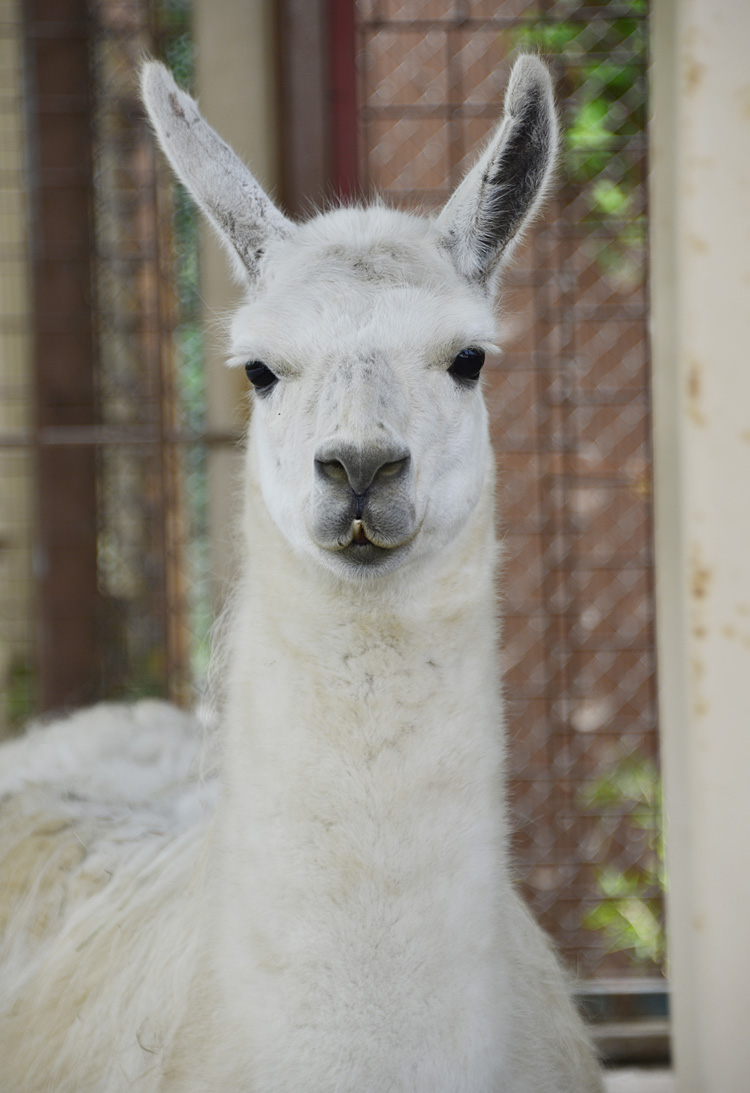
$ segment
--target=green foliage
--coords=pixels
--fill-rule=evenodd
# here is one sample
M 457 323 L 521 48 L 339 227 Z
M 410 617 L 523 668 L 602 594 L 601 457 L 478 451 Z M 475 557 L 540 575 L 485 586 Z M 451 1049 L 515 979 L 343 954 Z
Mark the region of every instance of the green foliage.
M 155 13 L 158 40 L 160 45 L 161 58 L 168 66 L 181 86 L 191 88 L 194 72 L 194 44 L 191 30 L 192 0 L 158 0 Z
M 580 803 L 598 814 L 602 826 L 609 826 L 612 818 L 626 816 L 628 823 L 645 832 L 647 847 L 640 864 L 621 871 L 609 864 L 597 870 L 596 883 L 602 898 L 585 916 L 584 924 L 587 928 L 605 934 L 611 952 L 626 952 L 633 965 L 644 967 L 662 964 L 666 953 L 660 894 L 665 886 L 663 841 L 661 825 L 661 780 L 654 760 L 634 754 L 622 758 L 611 771 L 598 780 L 583 787 L 579 793 Z
M 152 646 L 147 652 L 130 655 L 127 664 L 127 675 L 118 687 L 110 687 L 110 696 L 116 700 L 130 703 L 149 698 L 164 698 L 164 653 L 160 646 Z
M 650 827 L 659 819 L 661 805 L 659 776 L 653 760 L 629 754 L 619 761 L 614 769 L 595 782 L 583 787 L 579 793 L 584 805 L 598 809 L 621 809 L 624 804 L 630 806 L 631 814 L 643 826 Z
M 597 884 L 601 893 L 606 898 L 585 916 L 584 923 L 588 929 L 602 932 L 608 938 L 610 951 L 615 952 L 626 951 L 634 965 L 644 965 L 661 964 L 664 954 L 664 936 L 663 925 L 655 902 L 642 897 L 643 886 L 647 879 L 639 869 L 624 874 L 611 867 L 605 867 L 598 871 Z
M 608 235 L 610 241 L 593 255 L 607 273 L 629 283 L 641 278 L 646 234 L 645 205 L 642 196 L 645 183 L 643 151 L 647 124 L 645 74 L 648 52 L 645 0 L 629 0 L 628 15 L 610 19 L 600 3 L 590 4 L 576 1 L 576 15 L 592 6 L 591 20 L 565 19 L 565 5 L 557 4 L 555 11 L 562 11 L 562 18 L 530 22 L 512 32 L 512 45 L 520 50 L 532 50 L 548 57 L 559 76 L 559 97 L 566 104 L 563 120 L 563 169 L 568 188 L 584 202 L 580 221 Z
M 34 667 L 30 661 L 18 658 L 10 664 L 3 688 L 5 715 L 3 719 L 5 726 L 11 732 L 18 732 L 23 728 L 34 714 L 36 707 L 36 681 Z
M 182 427 L 199 435 L 206 427 L 204 343 L 200 320 L 199 239 L 199 218 L 194 204 L 182 185 L 173 180 L 171 186 L 174 269 L 179 321 L 175 331 L 176 378 L 179 392 Z M 191 579 L 189 585 L 189 609 L 191 640 L 190 660 L 193 678 L 197 681 L 205 678 L 208 666 L 209 635 L 213 620 L 210 583 L 210 545 L 208 535 L 208 498 L 207 455 L 203 443 L 185 445 L 182 454 L 183 494 L 189 526 L 185 551 Z M 159 22 L 162 38 L 161 55 L 180 85 L 189 89 L 194 86 L 195 48 L 190 25 L 192 0 L 159 0 Z
M 574 209 L 578 227 L 587 237 L 583 245 L 605 275 L 625 287 L 642 281 L 646 238 L 645 200 L 646 66 L 648 58 L 646 0 L 617 3 L 616 18 L 610 18 L 601 0 L 563 2 L 556 3 L 552 13 L 515 30 L 511 44 L 520 50 L 532 50 L 546 56 L 558 78 L 558 99 L 564 104 L 562 165 L 564 174 L 563 199 Z M 639 857 L 640 864 L 623 871 L 608 864 L 597 871 L 596 882 L 602 898 L 586 915 L 585 926 L 605 935 L 611 951 L 625 951 L 636 966 L 659 965 L 665 956 L 660 893 L 664 887 L 660 777 L 653 761 L 638 755 L 623 757 L 609 774 L 581 790 L 581 803 L 597 813 L 605 833 L 624 815 L 628 824 L 645 833 L 646 849 Z M 590 20 L 580 18 L 591 7 Z
M 533 17 L 512 33 L 512 45 L 519 50 L 531 50 L 547 57 L 557 78 L 559 101 L 563 104 L 562 197 L 574 214 L 584 249 L 607 278 L 625 288 L 642 283 L 646 240 L 645 191 L 645 150 L 647 119 L 646 72 L 648 57 L 646 0 L 613 3 L 614 19 L 600 0 L 560 0 L 548 15 Z M 596 883 L 602 899 L 586 915 L 585 926 L 605 935 L 611 952 L 626 952 L 633 964 L 643 967 L 661 964 L 665 955 L 660 894 L 664 888 L 660 777 L 653 760 L 633 754 L 621 758 L 610 773 L 580 791 L 580 803 L 598 814 L 605 837 L 619 821 L 641 835 L 633 841 L 643 848 L 637 865 L 621 871 L 609 864 L 597 870 Z

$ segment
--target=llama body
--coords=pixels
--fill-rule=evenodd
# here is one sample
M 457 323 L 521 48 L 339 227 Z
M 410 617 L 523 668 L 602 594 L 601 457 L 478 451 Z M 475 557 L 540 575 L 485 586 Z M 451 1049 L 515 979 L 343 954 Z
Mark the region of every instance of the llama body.
M 132 708 L 101 705 L 0 749 L 0 962 L 0 1056 L 3 1060 L 0 1090 L 27 1093 L 131 1089 L 133 1080 L 153 1067 L 173 1015 L 175 999 L 184 997 L 191 975 L 192 906 L 200 879 L 200 854 L 215 801 L 215 788 L 191 774 L 201 738 L 194 720 L 162 703 L 143 702 Z
M 484 404 L 471 369 L 496 336 L 491 293 L 497 262 L 540 196 L 551 160 L 549 87 L 542 66 L 528 58 L 518 67 L 506 110 L 506 129 L 436 222 L 381 208 L 334 211 L 298 227 L 284 220 L 160 69 L 152 68 L 145 95 L 162 144 L 250 282 L 249 298 L 232 325 L 232 360 L 247 363 L 258 393 L 247 446 L 241 575 L 230 634 L 217 789 L 187 772 L 191 748 L 188 722 L 164 725 L 164 741 L 185 737 L 185 747 L 170 744 L 182 779 L 143 801 L 136 792 L 115 807 L 38 786 L 7 800 L 12 846 L 28 846 L 28 873 L 47 876 L 57 917 L 40 924 L 38 895 L 12 900 L 3 1058 L 14 1044 L 19 1074 L 35 1074 L 30 1090 L 178 1090 L 184 1093 L 354 1093 L 593 1093 L 601 1088 L 597 1067 L 554 956 L 519 901 L 511 882 L 503 794 L 503 746 L 494 597 L 494 477 Z M 30 760 L 33 738 L 14 757 L 27 782 L 48 783 L 53 760 Z M 503 207 L 492 189 L 503 155 L 515 189 Z M 40 870 L 39 832 L 46 830 L 54 845 Z M 515 117 L 528 127 L 519 166 Z M 76 843 L 92 858 L 87 872 Z

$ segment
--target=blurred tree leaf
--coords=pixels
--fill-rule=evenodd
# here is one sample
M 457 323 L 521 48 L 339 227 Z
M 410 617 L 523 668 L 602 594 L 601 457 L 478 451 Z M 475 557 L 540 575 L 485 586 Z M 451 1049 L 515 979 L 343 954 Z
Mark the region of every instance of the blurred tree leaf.
M 608 275 L 627 281 L 640 277 L 646 236 L 643 194 L 645 183 L 646 95 L 647 29 L 645 0 L 629 0 L 628 15 L 611 20 L 600 2 L 575 0 L 576 18 L 565 18 L 565 5 L 556 5 L 555 12 L 562 10 L 562 17 L 547 16 L 514 29 L 510 36 L 513 48 L 529 50 L 545 55 L 560 76 L 559 94 L 564 105 L 562 162 L 567 183 L 584 200 L 585 220 L 611 235 L 609 246 L 600 247 L 594 258 Z M 590 7 L 592 17 L 588 22 L 579 17 Z

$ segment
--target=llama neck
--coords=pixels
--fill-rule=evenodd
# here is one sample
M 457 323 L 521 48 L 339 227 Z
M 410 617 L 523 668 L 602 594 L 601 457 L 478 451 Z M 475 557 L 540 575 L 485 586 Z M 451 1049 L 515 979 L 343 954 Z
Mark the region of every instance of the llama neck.
M 326 900 L 347 856 L 374 862 L 395 853 L 403 876 L 447 873 L 475 878 L 504 876 L 507 840 L 503 795 L 503 730 L 498 678 L 493 577 L 495 545 L 490 473 L 482 504 L 445 555 L 425 566 L 359 585 L 338 581 L 292 553 L 265 510 L 256 486 L 250 484 L 246 521 L 247 571 L 242 586 L 233 636 L 224 746 L 223 838 L 233 864 L 244 861 L 257 915 L 263 917 L 257 894 L 259 884 L 273 878 L 265 914 L 270 917 L 294 874 L 306 876 L 307 899 L 316 888 Z
M 207 936 L 218 938 L 214 960 L 221 994 L 242 1019 L 252 1064 L 260 1074 L 266 1065 L 278 1083 L 259 1088 L 300 1088 L 299 1075 L 283 1069 L 306 1057 L 306 1088 L 328 1090 L 344 1037 L 352 1042 L 356 1088 L 396 1088 L 416 1064 L 383 1044 L 427 1044 L 418 1051 L 457 1089 L 464 1058 L 450 1046 L 456 1039 L 495 1045 L 505 977 L 497 962 L 507 866 L 502 779 L 503 746 L 496 659 L 493 578 L 492 483 L 488 481 L 484 506 L 441 561 L 392 581 L 388 578 L 359 586 L 334 581 L 291 554 L 251 487 L 246 531 L 249 571 L 244 579 L 234 632 L 224 748 L 224 794 L 215 831 L 217 871 L 211 890 Z M 371 1076 L 391 1072 L 402 1076 L 381 1087 Z M 379 1032 L 363 1039 L 360 1019 Z M 430 1077 L 419 1088 L 449 1088 Z M 394 1003 L 394 984 L 405 996 Z
M 230 676 L 228 774 L 241 752 L 253 752 L 255 741 L 287 752 L 293 736 L 308 736 L 363 757 L 407 732 L 434 734 L 437 724 L 453 725 L 456 734 L 500 739 L 494 587 L 495 546 L 492 475 L 488 475 L 484 497 L 467 527 L 443 555 L 421 566 L 406 567 L 389 577 L 357 583 L 342 581 L 322 571 L 313 561 L 296 557 L 269 517 L 252 477 L 248 492 L 245 529 L 247 567 L 238 601 Z

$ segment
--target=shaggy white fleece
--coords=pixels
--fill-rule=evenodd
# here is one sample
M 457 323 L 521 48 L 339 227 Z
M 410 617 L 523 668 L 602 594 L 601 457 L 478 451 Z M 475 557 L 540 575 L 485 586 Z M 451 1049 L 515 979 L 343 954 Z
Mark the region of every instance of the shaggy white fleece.
M 245 470 L 241 570 L 225 652 L 216 779 L 203 781 L 198 774 L 199 734 L 195 720 L 160 703 L 98 707 L 32 734 L 0 752 L 0 1014 L 0 1090 L 14 1093 L 598 1093 L 599 1070 L 558 963 L 515 891 L 509 860 L 495 594 L 494 470 L 479 372 L 498 332 L 491 300 L 499 271 L 544 192 L 554 163 L 556 127 L 549 76 L 540 61 L 526 56 L 514 67 L 502 122 L 480 161 L 435 220 L 376 207 L 334 210 L 299 226 L 284 218 L 160 65 L 145 67 L 146 103 L 164 150 L 229 249 L 248 294 L 232 325 L 232 361 L 247 366 L 255 391 Z

